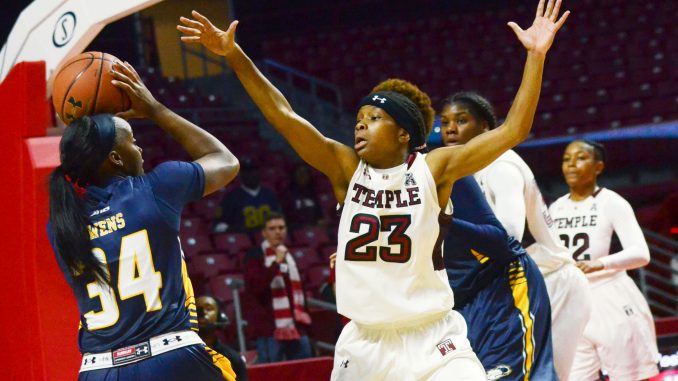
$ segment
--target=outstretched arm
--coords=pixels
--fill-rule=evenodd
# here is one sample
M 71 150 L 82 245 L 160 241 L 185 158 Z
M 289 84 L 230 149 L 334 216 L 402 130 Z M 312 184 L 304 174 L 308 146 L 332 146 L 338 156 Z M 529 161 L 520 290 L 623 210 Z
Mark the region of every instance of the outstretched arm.
M 561 0 L 549 0 L 545 10 L 545 0 L 540 0 L 534 22 L 529 29 L 523 30 L 514 22 L 508 23 L 526 49 L 527 56 L 521 84 L 504 124 L 493 130 L 479 135 L 462 146 L 440 148 L 430 153 L 426 159 L 439 187 L 450 184 L 459 178 L 476 172 L 489 164 L 506 151 L 526 139 L 530 131 L 537 106 L 541 88 L 542 76 L 546 54 L 552 44 L 557 31 L 561 28 L 569 15 L 569 11 L 565 12 L 558 20 Z
M 130 98 L 132 105 L 131 109 L 116 115 L 125 119 L 136 118 L 147 118 L 151 120 L 166 132 L 183 147 L 195 162 L 201 165 L 205 174 L 205 184 L 203 196 L 214 192 L 228 184 L 237 174 L 239 170 L 239 163 L 236 157 L 216 138 L 211 134 L 175 113 L 157 101 L 146 87 L 137 73 L 130 64 L 116 62 L 113 66 L 113 84 L 124 91 Z
M 352 148 L 325 137 L 307 121 L 296 113 L 282 94 L 256 67 L 235 41 L 235 32 L 238 21 L 234 21 L 229 27 L 227 31 L 223 31 L 214 26 L 208 19 L 194 10 L 192 14 L 195 19 L 181 18 L 182 25 L 177 26 L 178 30 L 185 34 L 181 38 L 183 42 L 201 44 L 214 53 L 224 56 L 254 102 L 274 128 L 283 135 L 303 160 L 329 177 L 338 196 L 346 190 L 359 161 L 358 156 Z

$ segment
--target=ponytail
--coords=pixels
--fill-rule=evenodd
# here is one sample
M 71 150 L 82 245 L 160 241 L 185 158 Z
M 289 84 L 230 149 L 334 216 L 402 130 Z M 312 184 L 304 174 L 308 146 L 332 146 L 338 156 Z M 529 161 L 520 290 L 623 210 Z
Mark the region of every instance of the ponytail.
M 87 283 L 96 280 L 106 283 L 111 282 L 103 264 L 93 255 L 88 228 L 89 220 L 86 210 L 82 190 L 93 178 L 101 162 L 93 158 L 99 149 L 100 141 L 99 134 L 92 118 L 84 117 L 73 122 L 66 128 L 60 144 L 61 163 L 51 174 L 49 180 L 49 218 L 54 235 L 56 253 L 66 265 L 74 279 Z

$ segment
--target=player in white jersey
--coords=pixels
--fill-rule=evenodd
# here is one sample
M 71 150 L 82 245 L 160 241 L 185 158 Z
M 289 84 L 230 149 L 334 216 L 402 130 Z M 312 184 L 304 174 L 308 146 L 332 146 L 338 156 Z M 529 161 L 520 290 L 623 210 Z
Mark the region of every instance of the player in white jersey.
M 556 371 L 561 381 L 576 380 L 568 375 L 575 355 L 578 339 L 582 336 L 590 314 L 591 300 L 585 277 L 576 267 L 567 249 L 562 245 L 553 228 L 551 218 L 533 174 L 527 164 L 513 151 L 509 150 L 475 175 L 489 204 L 509 235 L 522 241 L 526 220 L 528 229 L 536 242 L 527 248 L 527 252 L 532 256 L 544 277 L 551 303 L 553 355 Z M 496 120 L 492 106 L 485 98 L 473 92 L 461 92 L 446 99 L 440 112 L 441 120 L 441 132 L 445 145 L 450 146 L 465 144 L 477 136 L 482 136 L 490 132 L 495 128 Z
M 478 170 L 528 136 L 538 101 L 545 56 L 568 13 L 558 19 L 560 0 L 541 0 L 532 26 L 524 31 L 514 23 L 510 25 L 528 52 L 522 83 L 514 102 L 520 106 L 512 109 L 503 125 L 463 147 L 437 149 L 425 155 L 420 154 L 435 117 L 428 96 L 411 83 L 401 80 L 388 80 L 378 86 L 360 102 L 355 129 L 355 146 L 350 147 L 321 135 L 310 123 L 295 113 L 285 98 L 259 71 L 234 41 L 236 21 L 225 32 L 218 29 L 205 17 L 194 11 L 195 20 L 182 18 L 182 40 L 202 44 L 215 53 L 223 55 L 268 121 L 286 138 L 302 159 L 322 172 L 330 179 L 335 195 L 343 207 L 339 233 L 336 270 L 337 311 L 352 320 L 343 330 L 336 347 L 332 380 L 403 380 L 485 380 L 486 376 L 466 337 L 466 325 L 461 315 L 452 310 L 453 300 L 441 253 L 441 222 L 450 219 L 449 197 L 454 181 Z
M 550 211 L 560 238 L 570 249 L 578 267 L 585 272 L 590 285 L 593 301 L 592 313 L 583 336 L 578 345 L 572 371 L 572 378 L 581 381 L 597 380 L 600 369 L 607 372 L 611 380 L 627 380 L 631 381 L 647 379 L 659 373 L 656 362 L 658 356 L 655 330 L 653 319 L 647 303 L 632 279 L 627 275 L 626 270 L 645 266 L 650 262 L 649 249 L 629 203 L 616 193 L 608 189 L 597 187 L 597 177 L 604 169 L 605 151 L 597 142 L 575 141 L 568 145 L 563 156 L 562 172 L 571 191 L 551 204 Z M 610 255 L 610 243 L 613 232 L 619 237 L 623 250 Z

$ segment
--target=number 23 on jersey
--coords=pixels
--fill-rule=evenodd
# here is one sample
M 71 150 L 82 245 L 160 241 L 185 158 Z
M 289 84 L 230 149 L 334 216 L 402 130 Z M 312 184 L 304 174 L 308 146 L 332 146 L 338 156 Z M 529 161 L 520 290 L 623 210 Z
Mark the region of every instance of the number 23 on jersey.
M 350 261 L 376 261 L 377 253 L 384 262 L 405 263 L 411 258 L 412 244 L 412 240 L 405 232 L 411 224 L 411 216 L 407 215 L 393 215 L 377 217 L 373 215 L 360 213 L 354 216 L 351 221 L 350 226 L 350 232 L 355 233 L 359 233 L 362 226 L 367 225 L 366 232 L 348 241 L 346 246 L 345 255 L 345 260 Z M 382 246 L 368 245 L 371 243 L 378 240 L 380 232 L 390 232 L 388 239 L 388 246 Z M 399 245 L 399 253 L 392 253 L 391 245 Z M 360 250 L 364 245 L 364 250 Z

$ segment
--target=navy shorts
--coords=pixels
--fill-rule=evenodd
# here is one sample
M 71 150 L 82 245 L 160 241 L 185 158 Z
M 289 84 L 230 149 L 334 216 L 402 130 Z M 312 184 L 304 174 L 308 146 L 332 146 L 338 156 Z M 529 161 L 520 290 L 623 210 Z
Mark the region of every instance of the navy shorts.
M 458 310 L 464 317 L 468 326 L 468 337 L 472 347 L 485 369 L 490 380 L 521 380 L 530 379 L 544 381 L 558 380 L 553 363 L 553 351 L 551 337 L 551 316 L 550 303 L 543 277 L 534 261 L 527 255 L 521 255 L 506 265 L 505 270 L 478 293 L 471 301 Z
M 138 362 L 123 366 L 81 372 L 78 381 L 140 381 L 145 380 L 178 381 L 194 380 L 217 381 L 229 380 L 224 374 L 233 374 L 228 360 L 203 345 L 192 345 L 167 352 Z

